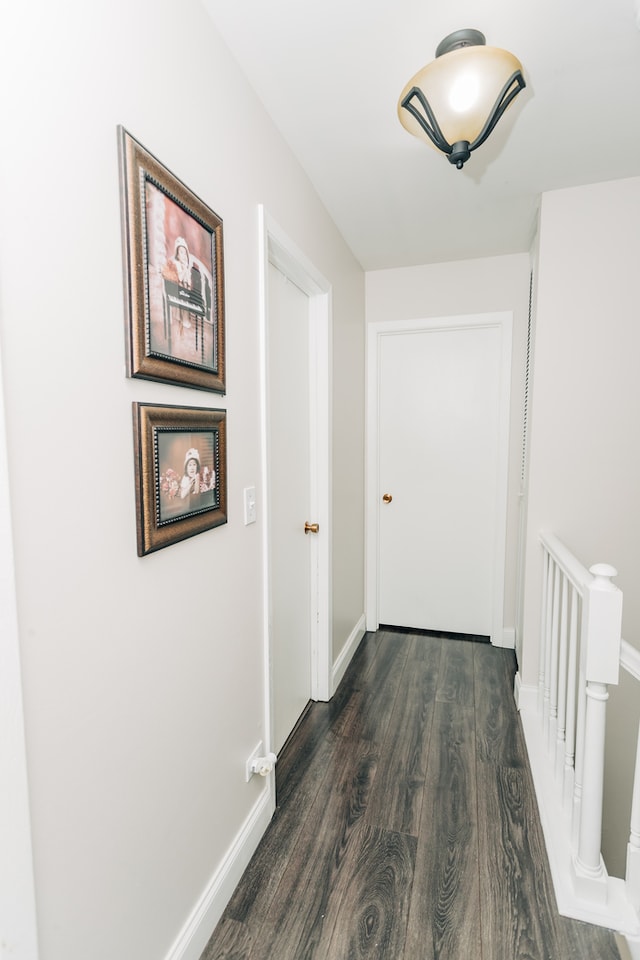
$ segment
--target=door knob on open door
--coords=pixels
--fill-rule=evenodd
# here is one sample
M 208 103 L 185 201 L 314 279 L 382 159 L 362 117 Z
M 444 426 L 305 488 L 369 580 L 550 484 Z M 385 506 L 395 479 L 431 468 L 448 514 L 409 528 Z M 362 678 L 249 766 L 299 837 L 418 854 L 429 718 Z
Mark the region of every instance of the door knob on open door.
M 391 503 L 393 498 L 391 494 L 385 493 L 382 498 L 382 499 L 384 503 Z
M 305 534 L 312 533 L 318 534 L 319 530 L 319 523 L 313 523 L 305 522 L 304 529 Z

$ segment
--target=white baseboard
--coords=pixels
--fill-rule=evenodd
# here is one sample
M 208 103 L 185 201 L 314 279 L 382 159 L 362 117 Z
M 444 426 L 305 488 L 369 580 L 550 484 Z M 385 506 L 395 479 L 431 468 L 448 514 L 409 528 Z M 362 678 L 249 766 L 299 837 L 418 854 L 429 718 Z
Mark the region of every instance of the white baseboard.
M 535 711 L 537 702 L 538 688 L 536 685 L 525 685 L 522 681 L 520 670 L 515 674 L 514 689 L 514 697 L 517 709 L 520 710 L 528 708 L 531 711 Z
M 164 960 L 199 960 L 211 935 L 272 818 L 274 807 L 275 785 L 271 777 L 267 788 L 263 791 L 220 865 L 216 870 L 183 928 Z
M 365 617 L 363 613 L 345 643 L 340 653 L 334 663 L 332 673 L 332 686 L 331 695 L 333 696 L 338 687 L 365 632 Z
M 640 942 L 631 938 L 627 938 L 620 934 L 615 933 L 616 944 L 620 954 L 621 960 L 639 960 L 640 956 Z
M 511 649 L 515 649 L 515 628 L 511 628 L 503 627 L 502 634 L 492 640 L 493 645 L 502 648 Z

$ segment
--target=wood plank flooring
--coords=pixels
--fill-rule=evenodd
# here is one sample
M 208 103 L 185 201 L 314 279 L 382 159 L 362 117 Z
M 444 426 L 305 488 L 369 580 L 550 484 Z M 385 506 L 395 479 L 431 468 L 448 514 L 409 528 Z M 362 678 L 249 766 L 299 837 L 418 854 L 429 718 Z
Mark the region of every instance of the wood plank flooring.
M 612 932 L 558 916 L 521 729 L 512 694 L 515 663 L 513 652 L 478 643 L 393 631 L 380 631 L 365 636 L 333 701 L 312 705 L 281 753 L 277 767 L 278 806 L 272 822 L 200 960 L 580 960 L 621 960 Z

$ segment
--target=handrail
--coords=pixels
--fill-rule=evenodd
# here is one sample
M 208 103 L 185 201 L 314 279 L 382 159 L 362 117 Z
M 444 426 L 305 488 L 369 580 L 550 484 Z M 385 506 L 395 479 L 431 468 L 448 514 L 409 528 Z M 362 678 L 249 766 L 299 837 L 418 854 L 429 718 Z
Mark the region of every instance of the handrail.
M 625 640 L 621 638 L 620 665 L 635 679 L 640 681 L 640 651 Z
M 558 537 L 547 531 L 540 531 L 539 538 L 542 545 L 563 570 L 574 587 L 582 594 L 593 578 L 588 569 L 581 564 Z

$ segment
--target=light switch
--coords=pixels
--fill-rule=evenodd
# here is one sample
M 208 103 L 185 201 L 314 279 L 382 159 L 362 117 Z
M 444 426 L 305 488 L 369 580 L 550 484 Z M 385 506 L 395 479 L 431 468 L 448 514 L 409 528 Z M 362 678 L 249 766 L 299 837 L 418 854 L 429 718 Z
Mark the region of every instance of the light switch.
M 247 525 L 256 522 L 256 494 L 255 487 L 250 487 L 244 488 L 244 524 Z

